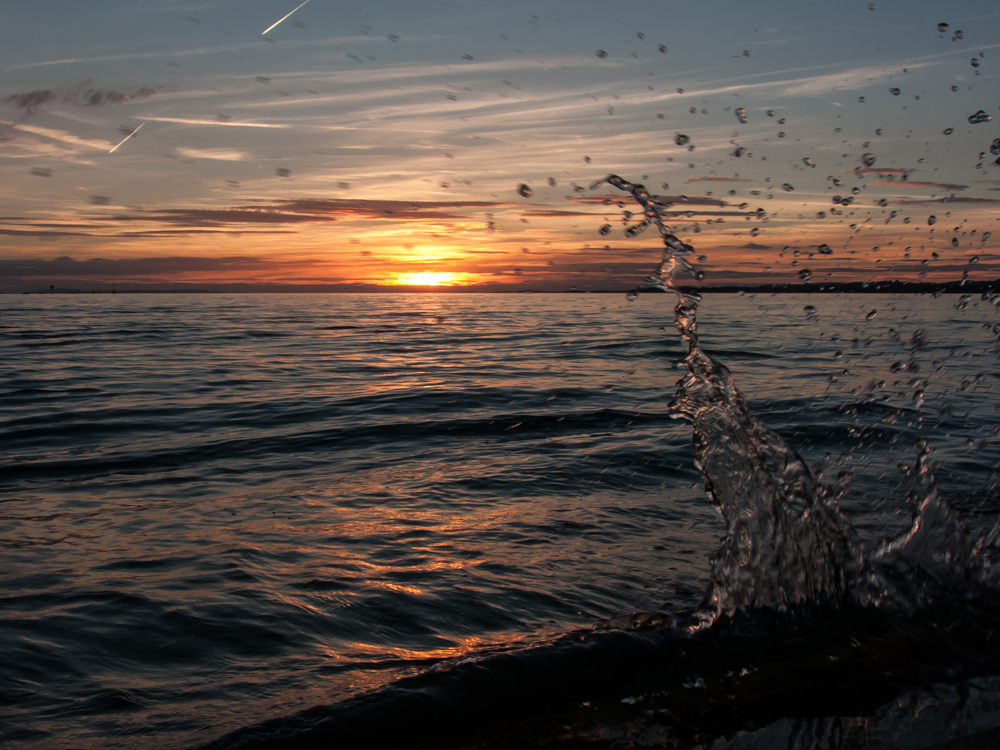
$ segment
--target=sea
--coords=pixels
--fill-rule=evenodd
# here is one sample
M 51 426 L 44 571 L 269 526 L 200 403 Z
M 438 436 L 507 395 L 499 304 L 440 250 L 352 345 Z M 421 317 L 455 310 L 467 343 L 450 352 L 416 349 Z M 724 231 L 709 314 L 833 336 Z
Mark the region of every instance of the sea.
M 377 748 L 636 747 L 771 748 L 987 747 L 1000 740 L 1000 591 L 993 558 L 1000 526 L 999 314 L 991 295 L 705 294 L 698 307 L 695 351 L 678 333 L 671 294 L 121 294 L 0 296 L 0 746 L 7 748 Z

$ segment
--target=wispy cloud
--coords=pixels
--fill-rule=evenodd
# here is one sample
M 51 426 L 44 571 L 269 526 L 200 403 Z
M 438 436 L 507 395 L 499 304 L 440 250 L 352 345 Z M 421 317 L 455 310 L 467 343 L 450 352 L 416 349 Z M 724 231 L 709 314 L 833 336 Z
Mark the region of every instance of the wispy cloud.
M 994 198 L 981 198 L 963 197 L 954 197 L 940 198 L 921 200 L 905 200 L 897 201 L 901 204 L 910 205 L 929 205 L 952 204 L 958 203 L 972 205 L 1000 205 L 1000 199 Z
M 135 118 L 149 121 L 195 125 L 221 126 L 236 127 L 282 129 L 286 129 L 290 127 L 288 124 L 272 123 L 244 122 L 237 121 L 215 120 L 189 118 L 145 116 Z
M 743 178 L 719 176 L 704 176 L 702 177 L 691 177 L 686 179 L 686 183 L 699 182 L 753 182 L 754 180 Z
M 102 140 L 81 138 L 66 131 L 21 123 L 1 122 L 16 130 L 29 133 L 78 147 L 101 150 L 107 150 L 115 144 Z
M 178 154 L 186 158 L 199 159 L 207 159 L 225 161 L 244 161 L 249 159 L 250 155 L 246 152 L 221 148 L 206 148 L 180 147 L 176 149 Z
M 930 188 L 935 189 L 960 191 L 968 189 L 968 185 L 919 181 L 914 181 L 903 180 L 899 181 L 881 181 L 873 184 L 879 185 L 897 187 Z

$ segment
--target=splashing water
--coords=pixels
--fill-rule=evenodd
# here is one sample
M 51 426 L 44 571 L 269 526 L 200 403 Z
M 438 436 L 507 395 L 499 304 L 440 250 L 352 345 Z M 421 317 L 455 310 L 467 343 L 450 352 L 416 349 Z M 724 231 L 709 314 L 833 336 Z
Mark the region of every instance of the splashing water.
M 661 264 L 642 286 L 677 296 L 673 319 L 688 352 L 683 362 L 686 371 L 669 406 L 670 415 L 693 425 L 694 458 L 709 496 L 727 524 L 726 538 L 712 559 L 709 588 L 690 628 L 694 631 L 711 625 L 719 616 L 766 608 L 784 612 L 849 603 L 911 612 L 944 596 L 970 596 L 996 583 L 990 554 L 1000 543 L 1000 522 L 982 539 L 974 541 L 960 519 L 936 489 L 928 462 L 929 446 L 921 439 L 915 466 L 910 470 L 913 522 L 908 532 L 894 540 L 864 545 L 837 503 L 848 488 L 848 479 L 830 486 L 819 481 L 802 458 L 775 432 L 751 414 L 728 369 L 699 348 L 696 319 L 700 296 L 675 284 L 681 275 L 700 277 L 690 261 L 695 249 L 677 238 L 663 220 L 668 207 L 643 186 L 612 175 L 591 187 L 605 183 L 631 194 L 645 214 L 641 226 L 656 226 L 664 245 Z M 927 341 L 919 330 L 912 340 L 910 363 Z

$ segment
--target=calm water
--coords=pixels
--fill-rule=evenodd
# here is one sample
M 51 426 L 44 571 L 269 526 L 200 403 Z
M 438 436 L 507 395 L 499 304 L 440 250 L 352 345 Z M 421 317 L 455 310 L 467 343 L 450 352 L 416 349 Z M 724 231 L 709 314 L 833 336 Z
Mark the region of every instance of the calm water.
M 260 721 L 363 694 L 452 659 L 549 643 L 607 617 L 645 611 L 681 612 L 698 604 L 708 581 L 708 560 L 726 529 L 706 498 L 691 456 L 691 428 L 667 415 L 683 350 L 672 324 L 671 299 L 655 294 L 628 303 L 623 295 L 385 295 L 197 295 L 4 296 L 0 302 L 0 739 L 10 747 L 188 747 Z M 842 506 L 865 538 L 891 537 L 909 526 L 905 471 L 920 435 L 930 440 L 938 485 L 974 530 L 988 528 L 998 515 L 997 311 L 976 297 L 962 310 L 958 296 L 709 295 L 698 314 L 703 348 L 730 368 L 753 413 L 771 425 L 823 476 L 854 475 Z M 928 340 L 907 368 L 917 330 Z

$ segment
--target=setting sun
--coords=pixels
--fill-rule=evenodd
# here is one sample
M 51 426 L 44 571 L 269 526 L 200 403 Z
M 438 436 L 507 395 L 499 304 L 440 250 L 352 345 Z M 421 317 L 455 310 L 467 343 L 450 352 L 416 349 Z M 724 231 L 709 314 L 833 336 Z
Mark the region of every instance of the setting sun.
M 441 272 L 422 272 L 418 273 L 403 274 L 390 281 L 390 283 L 400 285 L 425 286 L 446 286 L 461 283 L 467 283 L 470 279 L 470 275 L 465 273 Z

